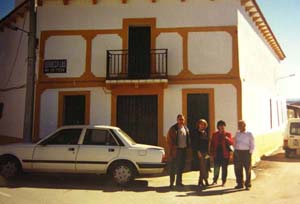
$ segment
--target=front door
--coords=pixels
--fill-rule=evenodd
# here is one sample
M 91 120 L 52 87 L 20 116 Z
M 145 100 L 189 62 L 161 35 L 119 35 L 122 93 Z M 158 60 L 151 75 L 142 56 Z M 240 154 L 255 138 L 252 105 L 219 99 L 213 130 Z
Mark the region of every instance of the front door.
M 196 124 L 199 119 L 205 119 L 209 124 L 209 95 L 207 94 L 196 94 L 192 93 L 194 94 L 187 94 L 187 120 L 188 118 L 187 124 L 189 129 L 192 130 L 196 128 Z M 209 135 L 209 129 L 207 129 L 208 133 Z
M 117 126 L 121 128 L 133 138 L 136 142 L 141 143 L 153 145 L 158 145 L 158 104 L 157 100 L 158 100 L 156 95 L 140 95 L 138 96 L 117 96 Z
M 149 27 L 137 27 L 131 26 L 133 27 L 129 27 L 128 58 L 128 74 L 129 78 L 148 78 L 150 75 L 150 55 L 151 43 L 150 45 L 151 37 L 151 28 Z

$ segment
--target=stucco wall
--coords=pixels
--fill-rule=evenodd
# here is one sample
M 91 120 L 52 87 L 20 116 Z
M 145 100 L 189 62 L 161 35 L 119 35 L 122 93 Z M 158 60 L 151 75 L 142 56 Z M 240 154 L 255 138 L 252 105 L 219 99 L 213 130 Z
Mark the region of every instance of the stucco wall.
M 44 60 L 61 59 L 67 59 L 67 73 L 60 73 L 56 74 L 52 73 L 46 75 L 51 78 L 72 77 L 80 77 L 83 73 L 85 69 L 86 49 L 86 43 L 85 39 L 81 36 L 53 36 L 46 40 L 45 55 Z
M 156 48 L 159 49 L 159 48 L 163 49 L 167 48 L 168 50 L 168 74 L 171 75 L 175 75 L 179 74 L 182 69 L 183 65 L 182 52 L 182 38 L 179 33 L 162 33 L 157 37 L 156 42 Z
M 39 137 L 44 137 L 48 134 L 56 129 L 58 124 L 58 113 L 59 103 L 58 105 L 59 97 L 59 91 L 90 91 L 90 124 L 94 124 L 109 125 L 111 124 L 111 117 L 110 113 L 111 107 L 111 96 L 110 92 L 103 88 L 79 88 L 73 89 L 49 89 L 43 92 L 41 99 L 40 120 Z
M 226 74 L 231 70 L 232 66 L 232 38 L 230 34 L 226 32 L 193 32 L 188 34 L 188 50 L 189 56 L 188 54 L 189 69 L 192 73 L 197 74 Z
M 164 136 L 166 136 L 168 129 L 176 122 L 176 118 L 177 114 L 183 112 L 182 107 L 182 89 L 201 89 L 214 88 L 214 103 L 213 101 L 215 112 L 215 123 L 216 125 L 218 120 L 225 120 L 227 125 L 227 130 L 233 133 L 237 130 L 237 94 L 236 89 L 233 85 L 227 84 L 228 85 L 202 84 L 203 85 L 195 84 L 189 85 L 169 85 L 167 90 L 165 90 L 164 95 L 164 131 L 163 129 Z
M 43 6 L 38 8 L 38 16 L 39 20 L 38 31 L 45 30 L 89 29 L 103 29 L 122 28 L 122 18 L 142 18 L 157 17 L 157 27 L 177 27 L 200 26 L 211 26 L 236 25 L 236 21 L 235 10 L 238 3 L 235 1 L 223 0 L 214 1 L 206 0 L 190 0 L 185 2 L 170 0 L 161 0 L 154 3 L 148 0 L 129 0 L 126 4 L 122 4 L 120 0 L 102 0 L 97 2 L 99 3 L 94 5 L 89 1 L 75 0 L 69 1 L 69 5 L 65 6 L 63 5 L 63 1 L 58 0 L 44 1 Z
M 25 88 L 14 88 L 19 86 L 25 85 L 26 81 L 27 59 L 27 43 L 28 39 L 26 33 L 19 31 L 13 31 L 7 28 L 2 32 L 0 32 L 0 68 L 1 72 L 0 77 L 0 102 L 4 104 L 3 114 L 0 120 L 0 135 L 19 138 L 23 138 L 23 124 L 24 120 L 25 100 Z M 28 31 L 28 15 L 25 15 L 25 19 L 23 18 L 18 18 L 15 25 Z
M 249 23 L 248 16 L 241 8 L 238 13 L 238 35 L 239 51 L 240 73 L 242 84 L 242 93 L 243 119 L 246 120 L 248 125 L 255 134 L 262 134 L 271 130 L 271 119 L 273 123 L 273 128 L 277 128 L 284 123 L 276 124 L 275 121 L 277 117 L 281 117 L 281 112 L 285 112 L 286 108 L 281 104 L 285 102 L 277 97 L 276 88 L 276 74 L 280 68 L 280 61 L 265 41 L 258 32 L 256 27 Z M 280 109 L 278 112 L 275 105 L 278 101 L 280 104 Z M 273 105 L 270 105 L 270 100 L 272 101 Z
M 99 35 L 94 38 L 92 42 L 92 72 L 95 76 L 100 77 L 106 77 L 106 51 L 109 50 L 116 50 L 121 48 L 122 46 L 122 41 L 119 35 L 113 34 L 109 35 Z

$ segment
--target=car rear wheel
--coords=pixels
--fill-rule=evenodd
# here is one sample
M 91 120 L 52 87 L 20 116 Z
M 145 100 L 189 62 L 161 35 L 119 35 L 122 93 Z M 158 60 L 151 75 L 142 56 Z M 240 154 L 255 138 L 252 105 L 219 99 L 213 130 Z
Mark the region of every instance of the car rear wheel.
M 126 185 L 131 182 L 134 178 L 135 177 L 135 173 L 133 165 L 127 162 L 119 162 L 115 164 L 114 164 L 112 168 L 111 173 L 113 179 L 117 184 L 122 185 Z
M 20 173 L 21 169 L 21 166 L 19 162 L 15 159 L 6 159 L 2 162 L 1 163 L 0 170 L 0 174 L 5 178 L 7 179 L 12 178 L 16 176 Z

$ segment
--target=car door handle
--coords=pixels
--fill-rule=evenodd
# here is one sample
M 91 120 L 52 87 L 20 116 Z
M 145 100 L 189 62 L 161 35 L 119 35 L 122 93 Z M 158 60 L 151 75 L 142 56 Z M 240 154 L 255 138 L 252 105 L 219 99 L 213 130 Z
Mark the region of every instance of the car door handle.
M 116 150 L 112 148 L 109 148 L 108 151 L 110 152 L 114 152 Z
M 72 148 L 68 148 L 68 151 L 75 151 L 75 148 L 71 147 Z

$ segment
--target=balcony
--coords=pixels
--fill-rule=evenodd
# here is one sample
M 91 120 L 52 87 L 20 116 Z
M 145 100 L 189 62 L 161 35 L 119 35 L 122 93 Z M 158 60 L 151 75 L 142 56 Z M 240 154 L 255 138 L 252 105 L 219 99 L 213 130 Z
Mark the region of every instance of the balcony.
M 167 73 L 168 49 L 151 49 L 150 52 L 138 53 L 133 53 L 127 50 L 107 50 L 107 71 L 106 80 L 115 80 L 138 79 L 167 79 Z

